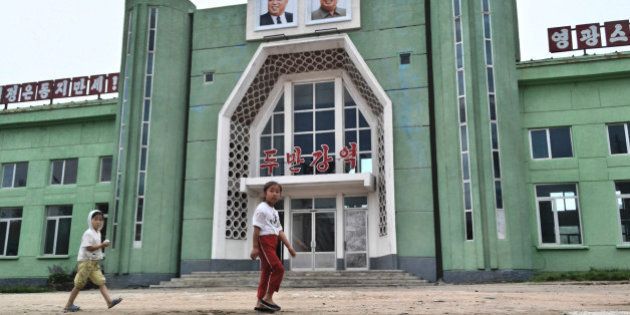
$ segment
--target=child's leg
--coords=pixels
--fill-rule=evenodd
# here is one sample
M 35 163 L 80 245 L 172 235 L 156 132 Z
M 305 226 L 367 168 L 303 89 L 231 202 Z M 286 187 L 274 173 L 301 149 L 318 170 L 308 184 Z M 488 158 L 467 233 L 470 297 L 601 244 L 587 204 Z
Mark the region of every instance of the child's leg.
M 274 292 L 279 291 L 280 285 L 283 278 L 284 272 L 284 267 L 282 263 L 276 254 L 277 238 L 270 238 L 261 241 L 261 262 L 263 257 L 270 269 L 270 275 L 268 284 L 265 295 L 261 298 L 267 302 L 275 304 L 272 299 Z
M 268 262 L 265 257 L 261 252 L 260 259 L 260 278 L 257 293 L 258 302 L 258 306 L 260 306 L 260 301 L 265 295 L 267 291 L 269 283 L 271 272 L 271 268 Z M 262 253 L 262 243 L 260 243 L 260 248 Z
M 70 294 L 70 296 L 65 307 L 67 310 L 72 304 L 73 306 L 74 302 L 80 291 L 80 288 L 78 288 L 75 286 L 72 290 Z
M 81 289 L 85 286 L 89 277 L 90 270 L 86 263 L 87 262 L 80 261 L 77 265 L 77 272 L 74 279 L 74 285 L 67 303 L 65 307 L 66 309 L 72 306 Z
M 105 284 L 99 286 L 100 293 L 101 293 L 106 302 L 108 307 L 110 306 L 112 302 L 108 289 Z

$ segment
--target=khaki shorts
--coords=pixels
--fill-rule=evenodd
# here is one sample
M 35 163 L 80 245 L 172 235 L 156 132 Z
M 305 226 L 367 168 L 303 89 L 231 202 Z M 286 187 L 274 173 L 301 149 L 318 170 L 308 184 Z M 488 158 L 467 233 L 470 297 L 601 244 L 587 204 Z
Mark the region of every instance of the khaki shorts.
M 92 281 L 95 285 L 100 286 L 105 284 L 106 280 L 103 274 L 100 269 L 99 261 L 79 261 L 77 267 L 77 273 L 74 279 L 74 286 L 80 289 L 84 287 L 87 283 L 88 279 Z

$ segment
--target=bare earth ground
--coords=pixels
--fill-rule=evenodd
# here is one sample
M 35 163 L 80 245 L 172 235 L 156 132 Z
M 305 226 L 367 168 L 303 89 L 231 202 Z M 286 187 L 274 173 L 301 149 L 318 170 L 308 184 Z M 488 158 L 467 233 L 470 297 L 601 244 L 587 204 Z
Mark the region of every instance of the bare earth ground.
M 542 284 L 521 283 L 515 284 L 452 285 L 444 284 L 410 288 L 282 289 L 273 299 L 284 308 L 276 314 L 302 314 L 306 313 L 325 314 L 490 314 L 630 314 L 630 283 L 564 283 Z M 204 288 L 200 289 L 156 289 L 112 290 L 112 297 L 121 296 L 125 300 L 113 309 L 108 311 L 98 290 L 82 291 L 77 300 L 83 311 L 95 314 L 237 314 L 254 314 L 255 288 Z M 20 314 L 29 313 L 50 314 L 61 313 L 69 293 L 63 292 L 33 294 L 0 294 L 0 314 Z

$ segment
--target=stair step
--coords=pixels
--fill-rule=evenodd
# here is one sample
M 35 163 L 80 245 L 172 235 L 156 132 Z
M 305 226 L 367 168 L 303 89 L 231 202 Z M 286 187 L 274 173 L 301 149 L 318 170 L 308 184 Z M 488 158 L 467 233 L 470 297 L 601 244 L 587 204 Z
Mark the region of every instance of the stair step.
M 381 287 L 385 286 L 398 287 L 418 286 L 427 285 L 428 282 L 401 270 L 371 270 L 367 271 L 308 271 L 304 272 L 294 271 L 287 271 L 283 280 L 282 286 L 289 288 L 330 287 Z M 158 285 L 151 285 L 150 288 L 189 288 L 212 287 L 257 287 L 259 279 L 259 271 L 247 271 L 241 272 L 227 271 L 225 272 L 194 272 L 190 274 L 182 275 L 181 278 L 174 278 L 169 281 L 163 281 Z

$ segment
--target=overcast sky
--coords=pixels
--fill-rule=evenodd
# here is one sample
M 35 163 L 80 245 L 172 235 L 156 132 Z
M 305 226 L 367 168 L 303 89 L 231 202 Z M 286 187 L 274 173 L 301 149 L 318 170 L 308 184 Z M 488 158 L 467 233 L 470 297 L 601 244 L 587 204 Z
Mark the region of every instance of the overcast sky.
M 0 29 L 2 33 L 0 45 L 0 85 L 105 73 L 118 72 L 120 67 L 124 0 L 3 0 L 0 5 Z M 547 58 L 551 56 L 547 51 L 546 32 L 547 27 L 570 25 L 626 19 L 630 18 L 630 0 L 518 0 L 519 22 L 522 60 Z M 225 5 L 242 4 L 245 0 L 192 0 L 199 9 Z M 589 52 L 600 54 L 607 52 L 606 48 Z M 616 48 L 616 50 L 630 50 L 629 46 Z M 567 54 L 582 54 L 578 51 Z M 564 56 L 555 53 L 554 57 Z

